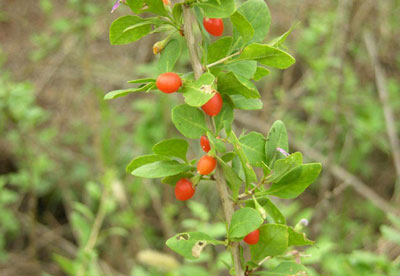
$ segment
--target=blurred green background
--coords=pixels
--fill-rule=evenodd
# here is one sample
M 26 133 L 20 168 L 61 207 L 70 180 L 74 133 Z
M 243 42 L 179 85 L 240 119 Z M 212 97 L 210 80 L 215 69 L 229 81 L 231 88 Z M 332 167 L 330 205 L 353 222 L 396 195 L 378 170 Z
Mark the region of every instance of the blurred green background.
M 152 145 L 162 139 L 180 136 L 169 119 L 171 106 L 183 100 L 177 95 L 137 94 L 109 102 L 102 101 L 107 91 L 128 87 L 126 81 L 141 77 L 156 77 L 156 58 L 152 52 L 152 45 L 163 37 L 154 35 L 127 46 L 109 46 L 108 29 L 114 19 L 130 12 L 125 6 L 110 14 L 113 0 L 0 0 L 0 276 L 51 275 L 130 275 L 134 276 L 165 275 L 178 276 L 227 275 L 225 264 L 230 262 L 229 255 L 218 249 L 207 249 L 200 259 L 193 262 L 185 261 L 166 248 L 164 241 L 180 231 L 206 229 L 212 236 L 221 237 L 225 232 L 219 200 L 212 182 L 200 186 L 193 200 L 187 203 L 175 202 L 173 187 L 154 181 L 135 178 L 125 173 L 125 167 L 133 157 L 150 152 Z M 265 105 L 261 111 L 237 112 L 236 128 L 266 132 L 271 123 L 278 118 L 284 121 L 290 133 L 291 152 L 301 150 L 310 161 L 323 161 L 323 175 L 299 199 L 278 201 L 292 226 L 304 218 L 310 222 L 304 230 L 317 245 L 294 252 L 310 268 L 310 275 L 400 275 L 400 196 L 400 149 L 398 143 L 400 124 L 400 0 L 325 0 L 268 0 L 272 18 L 270 38 L 280 35 L 299 22 L 285 44 L 298 62 L 289 69 L 273 72 L 259 87 Z M 188 56 L 185 52 L 177 65 L 180 72 L 189 72 Z M 193 158 L 201 153 L 197 141 L 191 141 L 190 154 Z

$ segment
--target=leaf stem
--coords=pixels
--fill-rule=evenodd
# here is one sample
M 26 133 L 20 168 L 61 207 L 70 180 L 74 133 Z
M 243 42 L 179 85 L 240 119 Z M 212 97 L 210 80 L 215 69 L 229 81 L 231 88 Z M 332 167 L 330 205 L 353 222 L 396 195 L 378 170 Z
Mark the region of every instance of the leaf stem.
M 237 56 L 237 55 L 241 54 L 242 51 L 240 51 L 225 57 L 217 61 L 207 65 L 206 67 L 208 68 L 221 64 L 230 59 L 233 57 Z
M 200 61 L 196 47 L 196 43 L 192 27 L 194 23 L 194 19 L 189 6 L 185 4 L 183 8 L 184 33 L 189 51 L 191 63 L 193 68 L 195 79 L 197 79 L 202 75 L 203 71 L 203 67 Z M 218 191 L 222 204 L 226 221 L 229 226 L 231 218 L 234 212 L 234 206 L 229 194 L 227 186 L 220 167 L 218 165 L 214 174 L 216 182 Z M 233 242 L 230 248 L 236 276 L 244 276 L 242 265 L 240 259 L 239 242 Z M 215 129 L 212 123 L 212 121 L 207 115 L 207 124 L 209 129 Z

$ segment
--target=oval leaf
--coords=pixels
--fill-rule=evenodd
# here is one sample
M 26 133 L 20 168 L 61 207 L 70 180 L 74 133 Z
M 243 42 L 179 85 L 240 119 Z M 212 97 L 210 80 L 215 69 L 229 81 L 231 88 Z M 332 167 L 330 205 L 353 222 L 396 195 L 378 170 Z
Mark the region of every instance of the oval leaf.
M 135 176 L 146 178 L 160 178 L 173 175 L 191 170 L 192 167 L 188 165 L 179 163 L 179 162 L 172 160 L 162 160 L 164 161 L 159 161 L 144 165 L 132 171 L 131 174 Z
M 188 142 L 182 139 L 169 139 L 160 142 L 153 146 L 153 149 L 152 149 L 155 154 L 172 157 L 176 157 L 186 161 L 186 155 L 188 148 Z
M 283 225 L 275 224 L 265 224 L 259 228 L 260 232 L 260 238 L 258 243 L 250 246 L 251 260 L 255 262 L 259 262 L 268 256 L 275 256 L 280 255 L 284 253 L 288 247 L 288 239 L 289 239 L 287 227 Z
M 197 108 L 193 107 L 184 104 L 175 107 L 172 111 L 172 120 L 175 126 L 181 133 L 183 135 L 188 138 L 195 139 L 199 138 L 208 131 L 203 113 Z
M 113 22 L 110 28 L 110 33 L 109 35 L 111 45 L 120 45 L 130 43 L 138 40 L 146 35 L 151 32 L 151 22 L 144 19 L 138 16 L 128 15 L 129 16 L 124 16 L 117 19 Z
M 238 210 L 233 214 L 231 222 L 229 228 L 229 238 L 232 239 L 237 239 L 235 240 L 241 239 L 251 232 L 259 228 L 263 221 L 263 220 L 259 212 L 252 208 L 246 207 Z

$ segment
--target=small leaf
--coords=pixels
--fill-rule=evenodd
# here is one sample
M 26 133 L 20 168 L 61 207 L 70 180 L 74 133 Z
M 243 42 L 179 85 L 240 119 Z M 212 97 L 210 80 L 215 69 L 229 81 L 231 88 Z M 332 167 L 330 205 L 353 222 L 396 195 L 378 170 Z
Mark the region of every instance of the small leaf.
M 188 138 L 194 139 L 198 139 L 204 134 L 208 131 L 203 113 L 197 108 L 193 107 L 192 107 L 185 104 L 174 107 L 172 111 L 172 120 L 175 126 L 181 133 L 183 135 Z
M 247 110 L 257 110 L 262 109 L 263 105 L 263 102 L 259 99 L 249 99 L 241 95 L 230 95 L 230 97 L 236 109 Z
M 259 228 L 260 232 L 260 238 L 258 243 L 250 246 L 251 260 L 255 262 L 259 262 L 268 256 L 276 256 L 280 255 L 284 253 L 288 247 L 288 231 L 286 226 L 277 224 L 265 224 Z
M 160 142 L 155 145 L 154 146 L 152 150 L 156 154 L 171 157 L 176 157 L 186 161 L 186 155 L 188 148 L 188 142 L 182 139 L 168 139 L 170 140 L 165 140 Z
M 300 233 L 296 231 L 291 227 L 288 227 L 289 240 L 288 245 L 291 246 L 301 246 L 310 245 L 314 244 L 314 242 L 306 238 L 306 237 L 305 233 Z
M 235 240 L 239 240 L 241 239 L 251 232 L 256 230 L 262 225 L 263 221 L 262 217 L 258 211 L 252 208 L 245 207 L 238 210 L 233 214 L 229 228 L 229 238 Z
M 211 132 L 207 132 L 207 137 L 211 146 L 211 148 L 215 148 L 219 153 L 223 153 L 227 150 L 226 149 L 224 142 L 219 139 L 215 138 L 212 134 Z
M 228 36 L 227 36 L 217 40 L 208 46 L 207 62 L 209 63 L 209 64 L 217 61 L 223 58 L 228 55 L 229 51 L 232 41 L 232 37 Z
M 266 164 L 271 167 L 275 161 L 284 157 L 281 153 L 276 150 L 278 147 L 281 148 L 287 152 L 289 151 L 287 131 L 283 122 L 277 119 L 271 127 L 267 137 L 266 147 L 265 148 L 266 160 Z
M 256 72 L 257 68 L 257 61 L 249 60 L 240 60 L 242 61 L 237 61 L 228 63 L 227 65 L 223 66 L 223 69 L 234 72 L 235 74 L 243 77 L 247 79 L 251 79 Z
M 229 153 L 225 153 L 221 158 L 223 161 L 227 163 L 228 162 L 232 161 L 236 155 L 234 152 L 227 152 Z
M 153 83 L 149 83 L 145 85 L 143 85 L 137 88 L 133 88 L 120 90 L 116 90 L 109 92 L 104 96 L 104 100 L 109 100 L 114 99 L 125 96 L 131 93 L 137 92 L 141 92 L 146 91 L 155 87 L 155 84 Z
M 280 47 L 285 41 L 288 36 L 294 29 L 298 24 L 299 23 L 296 23 L 291 26 L 289 30 L 280 36 L 272 40 L 269 44 L 270 46 L 275 47 Z
M 159 161 L 144 165 L 132 171 L 131 174 L 135 176 L 146 178 L 160 178 L 173 175 L 191 170 L 193 168 L 185 164 L 180 163 L 174 160 L 167 160 L 163 161 Z
M 143 12 L 141 9 L 143 8 L 144 4 L 144 0 L 127 0 L 126 2 L 127 4 L 134 13 L 139 14 Z
M 175 185 L 179 180 L 183 178 L 188 178 L 189 180 L 192 176 L 193 178 L 193 174 L 189 172 L 183 172 L 185 173 L 180 173 L 175 175 L 164 177 L 161 181 L 162 183 L 170 185 L 175 186 Z
M 253 36 L 254 35 L 254 31 L 253 27 L 247 19 L 240 11 L 236 11 L 236 12 L 232 14 L 230 18 L 231 20 L 233 25 L 240 34 L 242 36 L 244 43 L 248 42 Z
M 173 71 L 173 69 L 178 59 L 181 54 L 182 46 L 179 39 L 171 39 L 165 47 L 161 52 L 160 58 L 157 64 L 157 68 L 159 73 L 160 74 Z
M 256 272 L 256 275 L 263 276 L 306 276 L 308 275 L 306 267 L 301 264 L 300 264 L 293 262 L 287 261 L 281 262 L 278 266 L 273 269 L 269 271 L 264 271 Z
M 144 78 L 140 79 L 128 81 L 128 83 L 145 83 L 154 82 L 155 84 L 156 80 L 157 79 L 150 78 Z
M 261 194 L 256 193 L 257 196 L 266 194 L 288 199 L 295 198 L 301 194 L 306 188 L 316 180 L 322 168 L 321 163 L 310 163 L 299 166 L 292 170 L 281 179 L 277 182 L 272 184 L 271 188 L 264 192 L 259 193 Z
M 168 158 L 164 156 L 156 155 L 143 155 L 145 156 L 140 156 L 135 158 L 127 165 L 126 170 L 129 174 L 130 173 L 134 170 L 144 165 L 158 161 L 164 160 L 168 160 Z
M 256 87 L 252 82 L 245 78 L 241 76 L 239 76 L 232 72 L 223 73 L 219 74 L 218 79 L 218 92 L 223 93 L 230 95 L 240 94 L 247 98 L 260 98 L 260 95 Z
M 225 161 L 217 156 L 218 161 L 223 170 L 223 175 L 227 182 L 232 193 L 232 196 L 233 200 L 237 200 L 240 188 L 242 184 L 242 181 L 229 165 L 225 163 Z
M 174 19 L 180 26 L 182 21 L 183 7 L 183 3 L 176 3 L 173 7 L 172 13 Z
M 277 182 L 278 181 L 290 171 L 296 167 L 302 165 L 303 159 L 302 155 L 300 152 L 296 152 L 286 157 L 287 158 L 277 160 L 274 164 L 273 169 L 273 173 L 271 177 L 269 177 L 269 181 L 273 182 Z
M 270 74 L 270 71 L 266 68 L 259 66 L 258 66 L 254 75 L 253 74 L 253 79 L 256 81 L 258 81 L 262 79 L 264 77 Z
M 240 5 L 237 10 L 240 14 L 244 16 L 251 25 L 254 31 L 254 34 L 249 42 L 262 42 L 265 38 L 269 30 L 271 19 L 270 13 L 267 4 L 262 0 L 249 0 Z
M 224 101 L 224 103 L 220 112 L 217 116 L 214 117 L 215 124 L 216 128 L 216 133 L 219 133 L 222 129 L 224 127 L 224 123 L 231 124 L 233 124 L 232 123 L 234 119 L 234 112 L 232 107 L 228 101 Z
M 256 199 L 262 207 L 266 210 L 267 214 L 267 218 L 270 223 L 282 224 L 286 224 L 286 219 L 274 203 L 269 199 L 265 196 L 264 197 L 260 197 Z M 245 202 L 247 207 L 255 208 L 255 205 L 253 200 L 249 200 Z
M 213 18 L 225 18 L 230 16 L 235 10 L 235 4 L 234 0 L 207 0 L 209 1 L 200 2 L 196 3 L 196 5 L 202 8 L 206 17 Z
M 119 18 L 115 20 L 112 24 L 110 28 L 110 41 L 112 45 L 120 45 L 125 44 L 136 41 L 145 36 L 151 32 L 151 26 L 152 22 L 142 18 L 138 16 L 128 15 Z
M 282 50 L 270 46 L 265 44 L 254 43 L 245 47 L 238 59 L 245 60 L 255 60 L 264 65 L 269 66 L 280 69 L 285 69 L 289 67 L 294 64 L 295 60 L 291 55 Z
M 186 233 L 182 233 L 178 234 L 171 238 L 166 241 L 166 245 L 172 250 L 177 253 L 188 259 L 194 259 L 198 258 L 201 251 L 207 244 L 212 244 L 214 245 L 222 243 L 213 239 L 208 235 L 204 233 L 200 232 L 188 232 Z
M 251 132 L 239 138 L 239 141 L 241 146 L 251 165 L 261 167 L 261 163 L 266 161 L 265 160 L 265 151 L 264 153 L 265 145 L 265 139 L 262 134 L 255 132 Z
M 166 10 L 164 6 L 163 1 L 157 0 L 143 0 L 146 5 L 142 10 L 153 13 L 163 16 L 168 16 L 168 12 Z
M 241 145 L 234 132 L 231 132 L 230 138 L 231 137 L 232 138 L 232 142 L 234 146 L 235 150 L 238 155 L 244 171 L 246 182 L 246 191 L 247 191 L 251 183 L 255 183 L 258 181 L 255 172 L 247 158 Z
M 210 73 L 204 73 L 198 80 L 186 86 L 182 90 L 186 103 L 191 106 L 198 107 L 202 106 L 210 100 L 215 94 L 214 90 L 212 89 L 212 85 L 215 81 L 215 77 Z

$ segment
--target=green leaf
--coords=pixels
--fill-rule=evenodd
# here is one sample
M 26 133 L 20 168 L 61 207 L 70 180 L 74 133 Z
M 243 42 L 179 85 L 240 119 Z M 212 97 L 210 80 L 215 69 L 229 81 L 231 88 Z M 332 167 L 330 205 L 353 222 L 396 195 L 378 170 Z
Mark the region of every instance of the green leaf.
M 207 137 L 211 146 L 212 150 L 213 148 L 215 149 L 220 153 L 224 153 L 226 150 L 225 143 L 219 139 L 216 139 L 212 133 L 211 132 L 207 132 Z
M 298 24 L 299 23 L 296 23 L 291 26 L 289 30 L 280 36 L 272 40 L 269 44 L 270 46 L 275 47 L 280 47 L 285 41 L 288 36 Z
M 288 227 L 289 240 L 288 245 L 289 246 L 301 246 L 310 245 L 314 244 L 314 242 L 306 238 L 306 237 L 305 233 L 300 233 L 296 231 L 291 227 Z
M 208 131 L 203 113 L 197 108 L 193 107 L 183 104 L 176 107 L 172 109 L 172 120 L 175 126 L 180 132 L 183 135 L 188 138 L 194 139 L 198 139 L 204 134 Z
M 230 18 L 232 22 L 233 25 L 240 34 L 242 36 L 243 40 L 244 43 L 248 42 L 253 36 L 254 35 L 254 31 L 253 27 L 247 19 L 240 11 L 236 11 L 236 12 L 232 14 Z
M 225 18 L 230 16 L 235 10 L 235 4 L 234 0 L 208 0 L 208 1 L 196 3 L 196 5 L 202 8 L 204 12 L 205 17 L 214 18 Z
M 130 173 L 136 169 L 144 165 L 158 161 L 166 160 L 170 160 L 167 157 L 158 155 L 143 155 L 145 156 L 140 156 L 135 158 L 128 164 L 126 168 L 126 172 Z
M 183 3 L 176 3 L 173 7 L 172 13 L 174 19 L 180 26 L 182 21 L 183 7 Z
M 144 4 L 145 3 L 147 7 L 142 9 L 145 10 L 143 11 L 154 13 L 163 16 L 168 16 L 168 12 L 166 10 L 164 6 L 163 1 L 157 0 L 144 0 Z
M 225 163 L 225 161 L 221 158 L 217 156 L 218 161 L 223 170 L 223 175 L 227 182 L 232 193 L 232 199 L 236 201 L 238 197 L 239 191 L 242 184 L 242 181 L 229 165 Z
M 144 78 L 140 79 L 128 81 L 128 83 L 148 83 L 152 82 L 155 83 L 156 81 L 156 79 L 150 78 Z
M 244 171 L 246 182 L 246 191 L 247 191 L 251 183 L 255 183 L 258 181 L 255 172 L 247 158 L 241 145 L 234 132 L 231 132 L 230 138 L 231 137 L 232 138 L 232 142 L 234 146 L 235 150 L 239 157 L 240 161 L 241 164 Z
M 269 30 L 271 19 L 270 13 L 267 4 L 262 0 L 249 0 L 240 5 L 237 10 L 240 14 L 244 16 L 251 25 L 253 29 L 254 33 L 250 42 L 262 42 L 265 38 Z
M 125 44 L 136 41 L 145 36 L 151 32 L 151 26 L 152 22 L 142 18 L 138 16 L 129 15 L 118 18 L 112 24 L 110 28 L 110 34 L 109 36 L 111 45 L 120 45 Z
M 215 78 L 212 74 L 207 72 L 202 75 L 198 80 L 190 84 L 185 86 L 182 90 L 186 103 L 191 106 L 198 107 L 202 106 L 210 100 L 215 94 L 213 91 L 212 86 L 215 80 Z
M 277 224 L 265 224 L 259 228 L 260 232 L 260 238 L 258 243 L 250 246 L 251 260 L 255 262 L 259 262 L 268 256 L 277 256 L 283 254 L 287 250 L 288 246 L 288 234 L 287 227 L 283 225 Z
M 186 161 L 186 155 L 188 148 L 188 143 L 186 140 L 180 139 L 169 139 L 160 142 L 155 145 L 152 149 L 154 153 L 159 155 L 171 157 L 176 157 Z
M 109 92 L 104 96 L 104 100 L 109 100 L 114 99 L 125 96 L 131 93 L 147 91 L 152 89 L 155 87 L 155 83 L 147 83 L 149 84 L 143 85 L 137 88 L 133 88 L 118 90 L 116 90 Z
M 159 74 L 160 74 L 173 71 L 173 69 L 177 61 L 181 54 L 182 47 L 180 41 L 181 40 L 175 39 L 171 39 L 166 46 L 161 52 L 160 58 L 158 62 L 157 67 Z
M 279 147 L 289 153 L 288 137 L 287 132 L 285 126 L 283 122 L 277 119 L 271 127 L 267 137 L 266 147 L 265 148 L 266 160 L 266 164 L 271 167 L 275 161 L 284 157 L 277 149 Z
M 253 74 L 253 79 L 256 81 L 258 81 L 262 79 L 264 77 L 270 74 L 270 71 L 266 68 L 259 66 L 258 66 L 254 75 Z
M 258 99 L 249 99 L 241 95 L 230 95 L 230 97 L 236 109 L 247 110 L 257 110 L 262 109 L 263 105 L 262 101 Z
M 222 129 L 224 126 L 224 122 L 229 124 L 233 124 L 232 123 L 234 119 L 234 112 L 232 107 L 230 103 L 226 101 L 224 101 L 224 103 L 220 112 L 217 116 L 214 117 L 214 120 L 216 128 L 216 133 L 219 133 Z
M 291 55 L 284 51 L 270 46 L 265 44 L 254 43 L 245 47 L 238 59 L 245 60 L 255 60 L 264 65 L 269 66 L 280 69 L 285 69 L 289 67 L 294 64 L 295 60 Z
M 261 162 L 265 162 L 265 151 L 264 153 L 265 145 L 265 139 L 262 134 L 255 132 L 251 132 L 239 138 L 240 146 L 241 146 L 251 165 L 261 167 Z
M 306 276 L 308 275 L 306 267 L 301 264 L 300 264 L 293 262 L 287 261 L 281 262 L 278 266 L 273 269 L 269 271 L 264 271 L 256 272 L 256 275 L 263 276 Z
M 257 200 L 260 205 L 264 208 L 267 213 L 267 217 L 268 221 L 273 222 L 277 224 L 286 224 L 286 219 L 277 207 L 271 200 L 264 196 L 265 197 L 257 198 Z M 255 206 L 254 201 L 250 199 L 251 200 L 246 201 L 246 206 L 248 207 L 255 208 Z
M 301 153 L 300 152 L 296 152 L 286 157 L 287 158 L 277 160 L 274 164 L 273 169 L 273 173 L 271 178 L 269 178 L 269 181 L 273 182 L 277 182 L 278 181 L 285 175 L 290 171 L 296 167 L 302 165 L 303 161 L 303 158 Z
M 167 240 L 166 244 L 170 249 L 188 259 L 197 259 L 199 256 L 202 248 L 203 248 L 208 244 L 212 244 L 214 245 L 222 243 L 213 239 L 208 235 L 204 233 L 200 232 L 188 232 L 186 233 L 181 233 L 174 236 Z
M 232 72 L 223 73 L 219 74 L 218 79 L 218 92 L 223 93 L 230 95 L 238 94 L 242 95 L 247 98 L 260 98 L 260 95 L 256 87 L 252 82 L 245 78 L 241 76 L 239 76 Z
M 234 240 L 239 240 L 241 239 L 251 232 L 258 229 L 262 224 L 263 220 L 260 214 L 256 209 L 245 207 L 238 210 L 233 214 L 229 228 L 229 232 L 228 233 L 229 239 Z
M 226 153 L 222 156 L 221 157 L 222 160 L 227 163 L 228 162 L 232 161 L 236 155 L 234 152 L 230 152 Z
M 256 72 L 257 68 L 257 62 L 252 60 L 240 60 L 242 61 L 237 61 L 229 63 L 222 68 L 226 70 L 234 72 L 235 74 L 243 77 L 247 79 L 251 79 Z
M 142 0 L 127 0 L 126 2 L 127 4 L 134 13 L 139 14 L 143 12 L 141 9 L 142 9 L 144 5 L 144 1 Z
M 214 42 L 208 46 L 207 62 L 209 63 L 209 64 L 217 61 L 223 58 L 228 55 L 230 47 L 232 43 L 232 38 L 231 36 L 227 36 L 219 39 Z
M 169 176 L 166 177 L 161 180 L 162 183 L 175 186 L 175 185 L 180 179 L 185 178 L 189 179 L 194 176 L 193 175 L 193 174 L 189 172 L 183 172 L 185 173 L 180 173 L 175 175 Z
M 281 179 L 277 182 L 272 184 L 271 188 L 264 192 L 261 192 L 259 195 L 265 195 L 263 194 L 271 195 L 286 199 L 295 198 L 301 194 L 306 188 L 316 180 L 322 168 L 320 163 L 310 163 L 299 166 L 292 170 Z M 256 194 L 258 197 L 258 192 Z
M 191 170 L 193 168 L 186 164 L 180 163 L 174 160 L 162 160 L 164 161 L 159 161 L 144 165 L 132 171 L 131 174 L 135 176 L 146 178 L 160 178 L 173 175 Z

